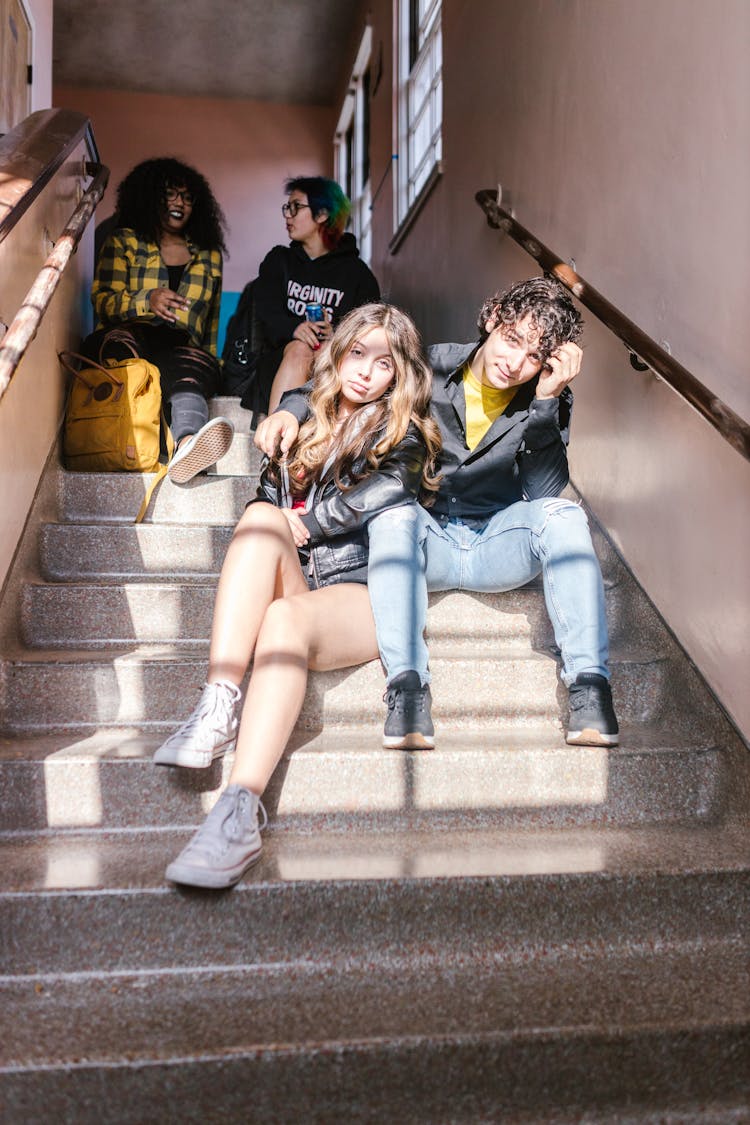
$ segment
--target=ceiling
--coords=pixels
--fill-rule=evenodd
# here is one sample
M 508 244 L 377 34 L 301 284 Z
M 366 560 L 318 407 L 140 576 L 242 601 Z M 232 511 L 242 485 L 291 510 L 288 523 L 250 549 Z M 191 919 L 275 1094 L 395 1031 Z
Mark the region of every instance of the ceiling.
M 362 9 L 360 0 L 118 0 L 54 0 L 53 76 L 55 83 L 191 96 L 243 98 L 330 106 L 340 90 L 342 68 L 353 62 L 353 42 Z

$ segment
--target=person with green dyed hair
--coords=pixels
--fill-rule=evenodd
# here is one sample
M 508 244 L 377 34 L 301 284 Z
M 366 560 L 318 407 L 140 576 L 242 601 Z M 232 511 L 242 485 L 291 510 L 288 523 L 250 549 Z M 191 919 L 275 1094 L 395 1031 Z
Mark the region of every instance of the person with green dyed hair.
M 259 341 L 255 356 L 255 376 L 242 398 L 242 405 L 261 415 L 276 408 L 284 391 L 301 386 L 308 380 L 316 353 L 327 343 L 340 319 L 351 310 L 380 298 L 378 281 L 360 257 L 354 236 L 345 230 L 352 206 L 336 181 L 319 176 L 289 178 L 285 184 L 286 199 L 281 209 L 290 241 L 288 246 L 277 245 L 265 256 L 253 287 L 253 318 Z M 322 320 L 307 319 L 308 305 L 320 305 Z

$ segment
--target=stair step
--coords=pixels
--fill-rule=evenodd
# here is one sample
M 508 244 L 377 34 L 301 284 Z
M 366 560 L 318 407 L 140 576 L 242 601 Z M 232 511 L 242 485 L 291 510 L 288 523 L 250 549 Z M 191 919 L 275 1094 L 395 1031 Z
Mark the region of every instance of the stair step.
M 144 522 L 170 524 L 234 525 L 256 492 L 257 478 L 252 476 L 199 475 L 183 486 L 174 485 L 167 477 L 160 483 L 150 504 Z M 58 486 L 58 501 L 61 519 L 69 522 L 132 523 L 154 474 L 124 473 L 119 474 L 70 472 L 60 470 Z
M 206 476 L 210 477 L 220 475 L 257 476 L 259 471 L 262 454 L 253 444 L 252 437 L 245 433 L 236 432 L 228 452 L 213 465 L 206 470 Z
M 217 396 L 209 400 L 209 414 L 211 418 L 224 417 L 232 423 L 236 434 L 248 435 L 252 433 L 251 426 L 253 419 L 253 412 L 240 406 L 240 398 L 236 396 Z
M 608 1021 L 622 1033 L 630 1027 L 669 1024 L 690 1028 L 705 1020 L 725 1027 L 748 1020 L 750 1011 L 745 984 L 742 942 L 721 942 L 699 952 L 689 943 L 655 951 L 633 946 L 613 950 L 609 967 L 578 953 L 536 950 L 521 959 L 498 948 L 488 957 L 467 956 L 457 963 L 437 954 L 407 959 L 387 958 L 374 974 L 365 950 L 357 960 L 316 964 L 302 958 L 290 966 L 255 964 L 185 970 L 51 974 L 33 978 L 41 984 L 30 1003 L 28 977 L 0 978 L 0 1003 L 16 1034 L 0 1045 L 0 1067 L 101 1060 L 120 1061 L 126 1044 L 129 1058 L 207 1055 L 248 1045 L 308 1043 L 336 1039 L 362 1042 L 380 1037 L 465 1036 L 567 1027 L 596 1028 Z M 70 1025 L 71 1007 L 86 1007 L 93 1020 Z M 336 981 L 337 1005 L 328 1003 L 332 975 Z
M 732 759 L 730 750 L 712 741 L 671 741 L 665 730 L 625 726 L 617 749 L 566 746 L 552 725 L 529 729 L 438 731 L 437 748 L 429 753 L 384 750 L 381 745 L 382 728 L 373 723 L 366 729 L 327 729 L 320 733 L 296 732 L 263 797 L 270 823 L 297 828 L 340 831 L 351 826 L 424 829 L 437 825 L 462 829 L 473 826 L 518 827 L 624 826 L 661 823 L 718 822 L 726 814 Z M 58 735 L 0 741 L 0 831 L 169 828 L 198 825 L 228 779 L 234 754 L 201 771 L 156 768 L 150 759 L 167 732 L 113 728 L 85 736 Z
M 156 582 L 144 580 L 140 582 L 92 582 L 85 584 L 27 583 L 21 598 L 22 641 L 30 646 L 55 647 L 144 643 L 209 641 L 217 582 Z M 467 648 L 501 654 L 508 640 L 524 639 L 535 648 L 548 650 L 554 646 L 554 636 L 541 591 L 539 579 L 529 586 L 502 594 L 479 594 L 443 593 L 431 595 L 428 625 L 431 652 L 437 657 L 448 644 L 455 653 Z M 631 644 L 637 641 L 636 630 L 616 590 L 608 600 L 612 642 L 618 639 L 618 623 L 626 631 Z
M 23 1109 L 23 1119 L 101 1121 L 100 1084 L 107 1082 L 107 1121 L 153 1121 L 153 1105 L 169 1103 L 171 1119 L 357 1122 L 380 1120 L 404 1122 L 507 1120 L 561 1121 L 561 1108 L 570 1111 L 621 1106 L 632 1113 L 690 1099 L 704 1103 L 722 1096 L 725 1125 L 746 1094 L 748 1005 L 743 995 L 742 951 L 736 944 L 726 943 L 703 951 L 677 945 L 658 952 L 636 948 L 613 951 L 605 971 L 584 956 L 468 957 L 447 965 L 426 957 L 404 962 L 331 964 L 243 965 L 226 971 L 210 965 L 200 972 L 165 971 L 41 977 L 0 982 L 0 1002 L 16 1034 L 2 1046 L 0 1092 L 10 1113 Z M 625 1121 L 605 1112 L 596 1121 Z
M 117 651 L 35 650 L 2 665 L 2 696 L 5 734 L 54 728 L 179 722 L 187 717 L 206 674 L 206 653 L 180 645 L 141 646 L 124 653 Z M 549 656 L 531 651 L 525 641 L 508 642 L 503 658 L 466 650 L 458 657 L 431 661 L 436 720 L 447 727 L 515 725 L 526 726 L 541 722 L 560 723 L 567 712 L 567 693 L 559 682 L 556 661 Z M 384 682 L 380 662 L 374 661 L 350 670 L 311 673 L 299 725 L 305 729 L 339 723 L 379 723 Z M 653 722 L 662 713 L 669 663 L 654 653 L 634 654 L 631 649 L 625 657 L 612 653 L 613 692 L 618 716 L 625 722 Z M 690 715 L 675 716 L 675 724 L 690 730 Z
M 371 964 L 411 957 L 423 957 L 520 956 L 575 949 L 595 960 L 609 950 L 646 942 L 653 952 L 673 943 L 746 941 L 750 928 L 750 879 L 747 826 L 726 824 L 719 827 L 548 830 L 394 831 L 295 832 L 290 830 L 266 831 L 262 859 L 233 891 L 220 894 L 173 888 L 164 881 L 164 869 L 190 836 L 184 831 L 65 834 L 4 839 L 0 875 L 0 908 L 5 975 L 119 971 L 227 965 L 365 960 Z
M 190 548 L 194 548 L 199 555 L 200 573 L 218 575 L 234 523 L 233 518 L 220 525 L 199 522 L 182 526 L 172 523 L 147 522 L 137 525 L 132 522 L 132 513 L 129 507 L 125 514 L 126 522 L 115 524 L 83 521 L 75 517 L 74 522 L 42 524 L 40 536 L 40 550 L 43 572 L 47 577 L 78 580 L 85 577 L 111 574 L 136 580 L 139 574 L 162 573 L 170 578 L 196 571 Z M 61 486 L 73 492 L 79 489 L 88 491 L 94 479 L 113 492 L 113 502 L 123 486 L 132 490 L 135 498 L 142 496 L 144 490 L 136 485 L 138 477 L 131 474 L 67 474 Z M 622 583 L 626 573 L 607 542 L 593 528 L 595 544 L 607 588 Z M 247 484 L 247 497 L 255 493 L 254 481 Z M 168 482 L 165 486 L 176 492 L 185 491 Z M 218 542 L 220 549 L 217 554 L 211 550 Z M 219 484 L 219 480 L 202 483 Z
M 58 580 L 114 579 L 136 581 L 140 576 L 147 581 L 159 577 L 182 581 L 201 580 L 218 576 L 232 533 L 232 526 L 134 524 L 124 525 L 74 524 L 43 524 L 40 536 L 40 560 L 43 576 Z

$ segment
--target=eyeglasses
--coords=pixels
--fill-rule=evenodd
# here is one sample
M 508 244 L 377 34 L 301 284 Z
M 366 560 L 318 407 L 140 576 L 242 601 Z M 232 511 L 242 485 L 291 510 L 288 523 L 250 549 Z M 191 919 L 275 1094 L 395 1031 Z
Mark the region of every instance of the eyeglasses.
M 296 201 L 287 202 L 282 205 L 281 210 L 284 217 L 288 216 L 294 218 L 300 209 L 312 206 L 309 204 L 300 202 L 295 200 Z
M 168 187 L 165 192 L 165 198 L 168 203 L 173 203 L 180 199 L 188 206 L 194 205 L 194 197 L 191 192 L 186 189 L 179 189 Z

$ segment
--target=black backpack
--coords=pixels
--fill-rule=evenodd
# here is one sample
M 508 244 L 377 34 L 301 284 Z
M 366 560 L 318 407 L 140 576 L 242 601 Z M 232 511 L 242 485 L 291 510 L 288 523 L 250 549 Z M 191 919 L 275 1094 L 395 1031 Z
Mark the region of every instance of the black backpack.
M 254 291 L 255 281 L 251 281 L 244 287 L 236 309 L 228 323 L 222 356 L 223 372 L 223 393 L 228 395 L 244 396 L 249 391 L 255 375 L 258 349 L 260 344 L 260 331 L 254 316 Z

